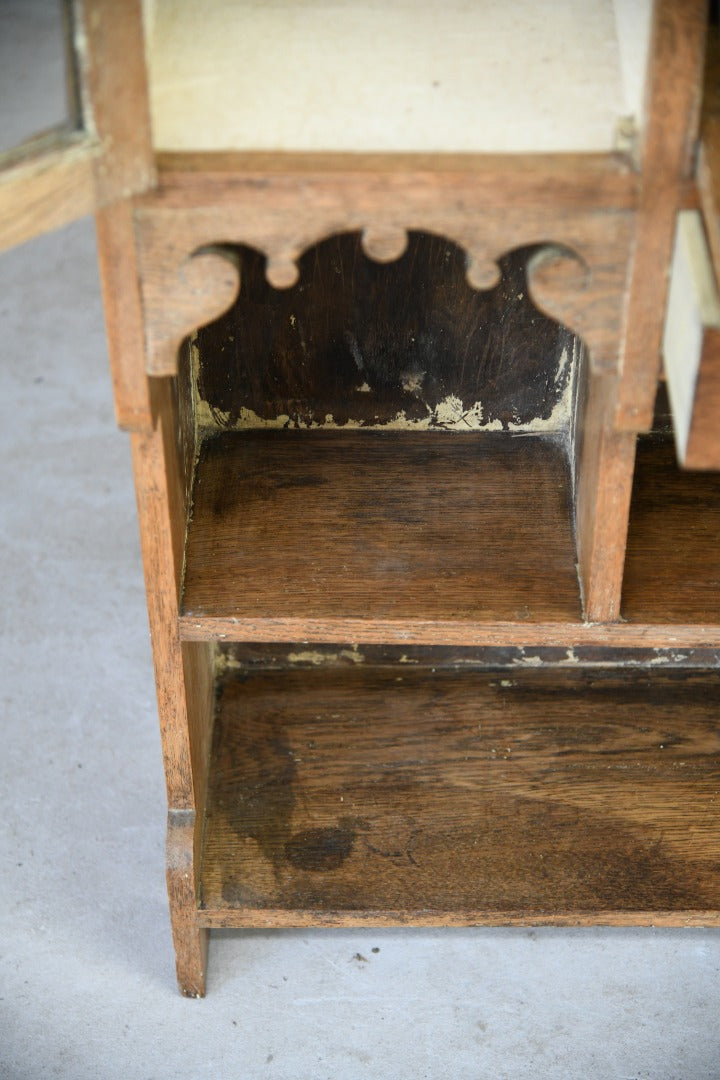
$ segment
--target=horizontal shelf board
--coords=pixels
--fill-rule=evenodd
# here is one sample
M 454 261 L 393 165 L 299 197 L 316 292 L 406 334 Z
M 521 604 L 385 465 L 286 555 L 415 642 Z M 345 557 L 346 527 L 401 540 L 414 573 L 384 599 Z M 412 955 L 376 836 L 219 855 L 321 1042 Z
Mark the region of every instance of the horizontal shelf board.
M 639 439 L 630 518 L 621 610 L 623 617 L 632 623 L 707 625 L 720 621 L 720 474 L 683 471 L 677 467 L 673 439 L 654 436 Z
M 252 672 L 229 664 L 221 680 L 206 813 L 199 920 L 204 925 L 302 925 L 308 922 L 474 922 L 549 921 L 569 923 L 665 921 L 679 926 L 717 919 L 717 825 L 720 802 L 720 739 L 717 728 L 719 673 L 606 670 L 434 671 L 426 667 L 357 665 Z
M 464 913 L 416 911 L 411 913 L 342 911 L 334 912 L 315 910 L 291 912 L 284 909 L 240 909 L 228 907 L 210 911 L 202 910 L 197 915 L 197 926 L 218 929 L 226 928 L 375 927 L 409 926 L 420 927 L 521 926 L 553 926 L 568 927 L 601 926 L 689 928 L 696 927 L 712 927 L 720 925 L 720 911 L 627 912 L 610 909 L 582 914 L 560 912 L 529 915 L 515 912 L 488 912 L 484 910 Z
M 564 447 L 549 439 L 492 432 L 488 434 L 284 431 L 230 432 L 204 443 L 196 475 L 193 515 L 188 532 L 182 613 L 184 634 L 207 619 L 259 625 L 270 620 L 397 622 L 407 620 L 542 623 L 581 619 L 570 502 L 570 478 Z
M 576 646 L 593 645 L 612 647 L 666 648 L 713 647 L 720 645 L 720 624 L 696 625 L 616 623 L 612 624 L 564 623 L 486 622 L 463 620 L 415 620 L 330 617 L 326 619 L 274 617 L 263 618 L 183 615 L 180 619 L 180 635 L 183 640 L 198 641 L 307 642 L 412 644 L 485 645 L 557 646 L 571 648 Z

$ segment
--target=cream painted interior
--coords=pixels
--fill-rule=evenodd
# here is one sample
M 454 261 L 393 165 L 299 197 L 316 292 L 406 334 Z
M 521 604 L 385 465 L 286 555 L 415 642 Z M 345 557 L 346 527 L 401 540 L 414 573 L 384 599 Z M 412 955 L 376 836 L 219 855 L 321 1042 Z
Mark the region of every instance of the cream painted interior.
M 679 459 L 683 461 L 686 455 L 691 423 L 705 328 L 720 329 L 720 300 L 699 211 L 685 210 L 678 215 L 663 343 L 663 357 Z
M 159 150 L 272 150 L 538 152 L 600 151 L 613 149 L 620 119 L 630 117 L 641 127 L 643 89 L 650 31 L 651 0 L 408 0 L 174 0 L 145 0 L 154 143 Z

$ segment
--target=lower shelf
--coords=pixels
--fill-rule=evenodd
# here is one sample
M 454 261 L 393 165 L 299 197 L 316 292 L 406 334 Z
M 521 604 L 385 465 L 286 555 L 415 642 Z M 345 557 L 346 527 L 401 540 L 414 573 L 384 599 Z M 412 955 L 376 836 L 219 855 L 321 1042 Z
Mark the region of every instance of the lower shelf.
M 311 653 L 299 653 L 295 669 L 250 671 L 230 664 L 220 681 L 202 859 L 200 924 L 208 926 L 374 924 L 573 923 L 710 923 L 719 921 L 720 745 L 717 722 L 720 674 L 683 670 L 662 673 L 624 669 L 435 668 L 407 663 L 368 665 L 357 651 L 342 662 L 321 665 Z

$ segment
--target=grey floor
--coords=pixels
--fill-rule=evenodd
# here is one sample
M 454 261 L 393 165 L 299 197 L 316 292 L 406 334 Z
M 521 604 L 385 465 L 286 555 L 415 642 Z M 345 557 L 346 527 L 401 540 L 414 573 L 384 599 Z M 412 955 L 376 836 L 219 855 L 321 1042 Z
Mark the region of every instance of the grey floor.
M 486 1078 L 516 1080 L 707 1080 L 720 1076 L 720 933 L 697 930 L 495 930 L 216 933 L 211 940 L 208 998 L 188 1001 L 176 992 L 163 872 L 165 800 L 127 438 L 115 430 L 97 280 L 92 224 L 86 220 L 0 257 L 0 479 L 0 688 L 3 740 L 0 758 L 0 869 L 0 1077 L 15 1080 L 54 1077 L 76 1080 L 190 1078 Z M 27 40 L 43 42 L 43 4 L 0 1 L 0 13 L 40 15 Z M 54 79 L 51 50 L 23 91 L 32 123 L 31 99 Z M 17 60 L 5 34 L 5 55 Z

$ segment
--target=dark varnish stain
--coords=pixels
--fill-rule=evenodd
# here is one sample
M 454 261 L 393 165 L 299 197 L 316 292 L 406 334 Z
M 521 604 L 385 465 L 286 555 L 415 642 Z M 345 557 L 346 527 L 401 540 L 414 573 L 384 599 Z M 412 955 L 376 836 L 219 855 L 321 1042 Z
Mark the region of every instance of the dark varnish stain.
M 222 813 L 237 837 L 254 840 L 265 858 L 277 867 L 282 858 L 282 851 L 291 834 L 291 823 L 295 805 L 295 783 L 297 766 L 281 715 L 277 713 L 249 717 L 248 722 L 238 729 L 233 725 L 232 738 L 225 730 L 221 697 L 214 733 L 214 768 L 220 788 L 232 793 L 230 797 L 221 794 L 216 801 L 216 809 Z
M 403 411 L 409 421 L 423 420 L 451 394 L 467 409 L 482 401 L 484 424 L 499 420 L 504 427 L 548 418 L 566 389 L 571 365 L 558 372 L 563 349 L 572 347 L 572 333 L 536 309 L 528 297 L 525 266 L 535 246 L 512 251 L 499 261 L 502 277 L 496 288 L 479 293 L 466 283 L 466 252 L 450 241 L 414 231 L 402 258 L 385 265 L 365 257 L 358 232 L 338 235 L 318 243 L 300 256 L 298 285 L 286 290 L 274 290 L 265 279 L 265 257 L 249 247 L 239 247 L 242 285 L 236 304 L 221 318 L 198 331 L 199 392 L 218 422 L 234 426 L 245 407 L 267 421 L 287 414 L 290 426 L 324 425 L 329 414 L 335 424 L 385 425 Z
M 326 871 L 338 869 L 351 853 L 356 834 L 352 828 L 345 826 L 322 828 L 312 828 L 295 833 L 285 845 L 285 855 L 288 861 L 298 869 L 314 871 Z
M 385 666 L 373 671 L 363 668 L 256 672 L 239 678 L 229 671 L 219 714 L 207 836 L 223 853 L 222 898 L 226 905 L 332 911 L 521 911 L 527 913 L 716 910 L 717 890 L 708 802 L 716 784 L 719 745 L 715 720 L 719 676 L 696 673 L 638 673 L 621 669 L 601 671 L 514 671 L 505 681 L 490 673 Z M 653 821 L 653 806 L 684 799 L 689 783 L 697 784 L 699 807 L 687 831 L 665 840 L 662 823 Z M 337 818 L 338 791 L 362 817 Z M 243 841 L 249 836 L 259 842 L 262 862 Z M 217 846 L 227 822 L 234 836 Z

